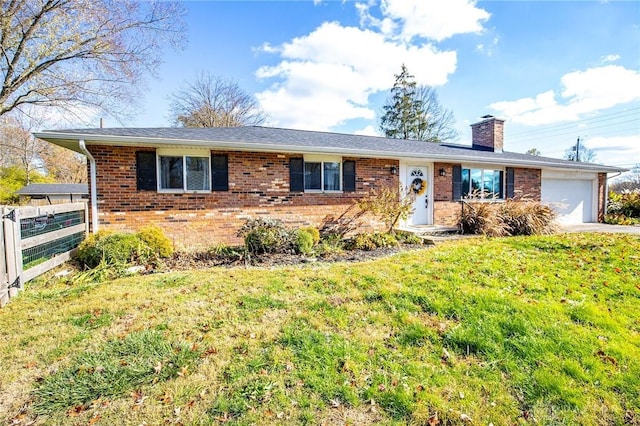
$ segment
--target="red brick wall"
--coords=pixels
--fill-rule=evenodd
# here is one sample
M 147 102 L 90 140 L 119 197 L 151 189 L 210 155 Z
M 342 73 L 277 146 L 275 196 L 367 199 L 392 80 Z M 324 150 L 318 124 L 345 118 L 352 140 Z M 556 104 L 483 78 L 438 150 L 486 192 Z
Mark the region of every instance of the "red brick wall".
M 604 216 L 606 212 L 607 186 L 607 177 L 606 173 L 598 173 L 598 201 L 597 218 L 598 222 L 604 222 Z
M 434 206 L 433 210 L 434 218 L 434 224 L 445 226 L 455 226 L 457 222 L 461 207 L 459 202 L 453 200 L 453 164 L 445 163 L 434 163 L 434 177 L 433 194 Z M 514 168 L 514 190 L 516 199 L 522 198 L 526 198 L 530 200 L 540 201 L 541 197 L 541 169 L 518 168 Z M 439 176 L 440 168 L 445 170 L 446 176 Z
M 515 168 L 514 173 L 514 199 L 519 199 L 523 198 L 532 201 L 541 201 L 541 169 L 519 168 Z
M 338 217 L 346 212 L 355 200 L 369 193 L 371 189 L 389 185 L 398 185 L 398 177 L 390 174 L 389 170 L 392 165 L 398 166 L 398 162 L 393 160 L 343 157 L 356 161 L 356 192 L 332 193 L 289 193 L 289 154 L 240 152 L 233 151 L 221 152 L 229 156 L 229 191 L 196 194 L 190 193 L 169 194 L 152 191 L 137 191 L 136 186 L 136 152 L 142 149 L 131 147 L 91 146 L 89 148 L 97 163 L 97 192 L 100 228 L 119 230 L 135 230 L 147 224 L 157 224 L 173 239 L 178 247 L 210 246 L 220 242 L 234 244 L 240 242 L 235 234 L 246 219 L 261 216 L 280 219 L 291 226 L 319 226 L 332 217 Z M 361 226 L 380 230 L 381 224 L 370 218 L 360 218 Z

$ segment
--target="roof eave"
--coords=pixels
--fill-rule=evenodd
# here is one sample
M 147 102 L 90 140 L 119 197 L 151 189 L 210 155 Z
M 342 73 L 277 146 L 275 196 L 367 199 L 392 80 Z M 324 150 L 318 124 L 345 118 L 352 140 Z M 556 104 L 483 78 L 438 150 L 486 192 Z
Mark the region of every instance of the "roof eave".
M 280 143 L 276 144 L 267 144 L 221 141 L 139 137 L 52 132 L 35 132 L 34 136 L 52 143 L 77 152 L 82 153 L 79 144 L 79 140 L 84 140 L 88 145 L 95 144 L 126 146 L 156 147 L 161 146 L 189 146 L 207 148 L 230 149 L 238 151 L 279 152 L 289 152 L 299 154 L 339 154 L 345 156 L 356 156 L 374 158 L 403 159 L 412 159 L 421 158 L 433 161 L 452 161 L 473 164 L 489 163 L 499 165 L 525 166 L 546 169 L 576 170 L 607 173 L 620 173 L 628 171 L 627 169 L 589 163 L 562 164 L 541 160 L 520 160 L 481 155 L 490 151 L 473 151 L 473 155 L 420 153 L 412 153 L 393 151 L 382 152 L 373 150 L 318 146 L 301 148 L 297 146 Z

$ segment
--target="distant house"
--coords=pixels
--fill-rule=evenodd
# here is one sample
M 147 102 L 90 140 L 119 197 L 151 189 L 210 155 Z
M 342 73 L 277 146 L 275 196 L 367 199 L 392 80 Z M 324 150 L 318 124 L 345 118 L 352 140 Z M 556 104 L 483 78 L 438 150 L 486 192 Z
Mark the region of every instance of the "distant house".
M 38 183 L 36 184 L 29 184 L 16 192 L 20 197 L 22 201 L 29 200 L 29 204 L 33 205 L 54 204 L 84 201 L 88 201 L 88 184 L 84 183 L 76 184 L 46 183 Z
M 292 225 L 319 225 L 346 212 L 354 201 L 385 185 L 411 187 L 417 194 L 413 212 L 406 225 L 454 225 L 464 199 L 474 194 L 487 201 L 527 198 L 552 204 L 564 222 L 591 222 L 601 220 L 604 214 L 607 174 L 624 170 L 616 167 L 568 161 L 503 151 L 503 120 L 487 116 L 472 126 L 472 146 L 265 127 L 205 128 L 111 128 L 42 131 L 34 136 L 86 155 L 89 164 L 92 228 L 135 229 L 150 223 L 159 224 L 179 245 L 188 246 L 237 242 L 236 231 L 250 217 L 277 217 Z M 367 225 L 374 227 L 380 225 L 368 220 Z

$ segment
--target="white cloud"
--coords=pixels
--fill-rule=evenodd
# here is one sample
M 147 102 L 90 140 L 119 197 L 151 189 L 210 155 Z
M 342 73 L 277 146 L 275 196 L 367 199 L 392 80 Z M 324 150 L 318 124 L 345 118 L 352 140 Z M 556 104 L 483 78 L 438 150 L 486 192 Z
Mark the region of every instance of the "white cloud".
M 364 128 L 359 130 L 354 131 L 354 134 L 358 135 L 371 136 L 381 136 L 379 132 L 375 129 L 373 125 L 368 125 Z
M 389 19 L 399 22 L 400 36 L 407 41 L 415 37 L 420 37 L 437 41 L 441 41 L 458 34 L 471 33 L 481 33 L 483 29 L 483 23 L 489 19 L 490 14 L 483 9 L 476 7 L 476 1 L 461 0 L 383 0 L 381 5 L 382 13 Z
M 504 101 L 494 103 L 488 106 L 496 111 L 500 116 L 516 123 L 527 125 L 540 125 L 579 120 L 587 114 L 607 109 L 619 105 L 640 100 L 640 72 L 615 65 L 606 66 L 568 73 L 561 78 L 562 89 L 559 94 L 552 90 L 540 94 L 533 98 L 524 98 L 514 101 Z
M 400 64 L 404 63 L 419 84 L 437 86 L 446 83 L 449 75 L 455 71 L 457 58 L 454 51 L 440 51 L 430 44 L 412 45 L 390 40 L 381 33 L 372 30 L 343 26 L 336 22 L 326 22 L 311 33 L 275 47 L 267 45 L 267 52 L 278 52 L 282 59 L 277 65 L 260 67 L 256 72 L 258 79 L 278 79 L 269 89 L 256 94 L 261 106 L 271 116 L 273 125 L 319 130 L 327 130 L 348 120 L 358 118 L 373 119 L 376 113 L 367 106 L 369 95 L 390 88 L 394 81 L 394 74 L 400 73 Z
M 621 58 L 620 55 L 616 54 L 612 54 L 602 57 L 601 61 L 603 64 L 606 63 L 614 62 L 620 59 Z
M 360 18 L 360 27 L 345 26 L 338 22 L 325 22 L 311 32 L 276 46 L 265 43 L 255 51 L 281 56 L 278 64 L 259 68 L 255 75 L 261 80 L 275 80 L 270 87 L 256 95 L 262 107 L 270 116 L 272 125 L 319 130 L 328 130 L 351 119 L 374 119 L 375 113 L 368 105 L 369 95 L 390 89 L 394 82 L 394 75 L 400 73 L 400 65 L 404 63 L 420 85 L 440 86 L 445 84 L 456 68 L 457 56 L 455 51 L 441 51 L 432 44 L 459 34 L 483 32 L 483 22 L 489 20 L 490 14 L 476 5 L 476 0 L 382 0 L 380 4 L 375 0 L 364 0 L 353 4 Z

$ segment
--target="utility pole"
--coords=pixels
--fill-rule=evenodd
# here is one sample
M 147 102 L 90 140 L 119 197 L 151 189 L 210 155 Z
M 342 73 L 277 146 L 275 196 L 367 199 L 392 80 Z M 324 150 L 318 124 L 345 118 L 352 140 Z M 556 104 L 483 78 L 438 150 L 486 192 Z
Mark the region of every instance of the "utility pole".
M 576 152 L 575 161 L 580 162 L 580 137 L 577 137 L 576 147 L 575 148 Z

